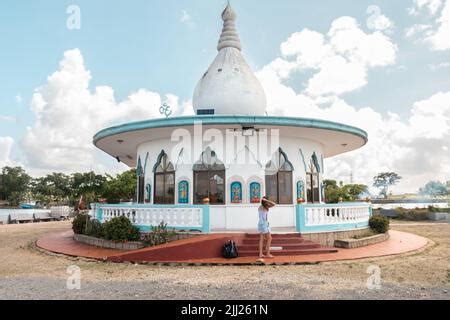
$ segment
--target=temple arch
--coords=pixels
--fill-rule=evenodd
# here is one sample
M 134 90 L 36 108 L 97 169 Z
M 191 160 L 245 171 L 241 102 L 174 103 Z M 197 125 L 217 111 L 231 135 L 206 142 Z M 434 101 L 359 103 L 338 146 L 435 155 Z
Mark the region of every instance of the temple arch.
M 193 191 L 194 204 L 202 204 L 205 198 L 209 198 L 209 203 L 213 205 L 221 205 L 225 204 L 225 171 L 226 171 L 224 163 L 218 159 L 216 153 L 208 146 L 201 155 L 199 160 L 194 164 L 193 169 L 194 182 Z
M 320 167 L 318 164 L 317 158 L 313 152 L 310 163 L 308 172 L 306 172 L 306 178 L 307 200 L 308 203 L 316 203 L 320 202 L 320 179 L 319 175 L 320 171 Z
M 265 185 L 266 195 L 272 200 L 279 204 L 293 204 L 293 171 L 294 169 L 292 163 L 288 160 L 287 156 L 283 150 L 280 147 L 277 152 L 273 155 L 272 159 L 267 163 L 265 173 Z
M 139 156 L 138 160 L 138 164 L 136 170 L 136 174 L 138 182 L 137 195 L 137 202 L 141 204 L 144 203 L 145 199 L 145 190 L 144 192 L 145 186 L 145 174 L 144 169 L 142 166 L 141 158 Z
M 173 164 L 169 160 L 167 155 L 164 150 L 162 150 L 153 169 L 154 175 L 154 204 L 174 204 L 175 200 L 175 170 Z

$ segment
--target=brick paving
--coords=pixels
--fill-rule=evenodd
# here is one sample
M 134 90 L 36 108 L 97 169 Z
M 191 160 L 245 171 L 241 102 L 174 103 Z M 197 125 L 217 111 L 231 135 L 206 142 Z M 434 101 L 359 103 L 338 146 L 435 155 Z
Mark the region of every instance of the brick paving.
M 68 231 L 46 235 L 37 240 L 36 244 L 38 247 L 54 253 L 64 254 L 65 255 L 79 257 L 89 258 L 99 260 L 106 260 L 107 257 L 115 255 L 121 253 L 120 250 L 96 247 L 81 243 L 77 242 L 73 239 L 73 231 Z
M 389 239 L 383 242 L 365 247 L 350 249 L 340 249 L 334 253 L 288 256 L 277 256 L 271 259 L 265 259 L 259 262 L 257 257 L 241 257 L 230 260 L 216 257 L 204 258 L 196 258 L 190 259 L 185 256 L 182 258 L 170 259 L 164 252 L 184 247 L 183 252 L 191 252 L 195 255 L 208 241 L 223 241 L 225 234 L 215 234 L 200 236 L 194 238 L 181 240 L 167 244 L 162 246 L 131 251 L 125 251 L 95 247 L 79 243 L 74 240 L 72 231 L 47 235 L 39 239 L 36 243 L 38 247 L 53 252 L 73 256 L 77 256 L 101 260 L 142 262 L 146 263 L 145 259 L 138 259 L 133 257 L 151 256 L 154 251 L 161 259 L 148 259 L 148 263 L 175 263 L 201 265 L 199 264 L 226 265 L 273 264 L 279 265 L 286 264 L 301 264 L 314 263 L 343 260 L 350 260 L 395 255 L 409 252 L 417 250 L 427 245 L 429 239 L 413 234 L 399 231 L 391 230 Z M 230 234 L 225 235 L 230 237 Z

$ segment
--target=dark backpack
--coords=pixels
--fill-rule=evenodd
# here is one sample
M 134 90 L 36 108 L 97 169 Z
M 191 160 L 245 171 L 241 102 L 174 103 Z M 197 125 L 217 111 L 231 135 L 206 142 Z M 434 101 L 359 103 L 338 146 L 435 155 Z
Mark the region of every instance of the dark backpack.
M 223 257 L 229 259 L 237 258 L 238 256 L 238 251 L 235 242 L 231 240 L 230 240 L 226 242 L 223 247 L 222 252 Z

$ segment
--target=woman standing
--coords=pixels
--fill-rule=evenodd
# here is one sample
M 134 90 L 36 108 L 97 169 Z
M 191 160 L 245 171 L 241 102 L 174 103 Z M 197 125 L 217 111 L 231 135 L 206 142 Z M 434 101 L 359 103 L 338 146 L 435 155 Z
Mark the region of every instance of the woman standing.
M 258 231 L 260 234 L 259 253 L 259 257 L 262 258 L 266 257 L 268 258 L 272 258 L 274 257 L 270 254 L 270 250 L 272 238 L 270 232 L 270 228 L 268 220 L 268 215 L 269 209 L 275 206 L 275 203 L 269 200 L 267 196 L 264 196 L 261 201 L 261 205 L 258 209 L 259 216 Z M 263 248 L 265 248 L 266 255 L 263 254 Z

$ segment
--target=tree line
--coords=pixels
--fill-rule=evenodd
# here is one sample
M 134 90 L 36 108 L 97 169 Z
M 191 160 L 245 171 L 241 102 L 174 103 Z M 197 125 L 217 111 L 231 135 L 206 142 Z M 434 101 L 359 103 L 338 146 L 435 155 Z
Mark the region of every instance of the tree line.
M 6 166 L 1 169 L 0 178 L 0 200 L 7 202 L 9 206 L 17 206 L 22 202 L 30 200 L 34 200 L 39 202 L 43 205 L 63 205 L 77 206 L 81 197 L 83 197 L 83 202 L 87 204 L 92 202 L 105 201 L 109 203 L 117 203 L 123 201 L 133 201 L 135 197 L 136 185 L 136 174 L 134 169 L 126 171 L 115 176 L 107 174 L 103 175 L 92 172 L 66 174 L 62 173 L 52 173 L 45 176 L 36 178 L 31 176 L 21 167 L 10 167 Z

